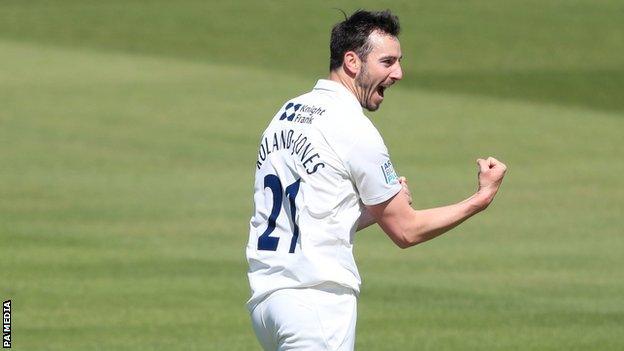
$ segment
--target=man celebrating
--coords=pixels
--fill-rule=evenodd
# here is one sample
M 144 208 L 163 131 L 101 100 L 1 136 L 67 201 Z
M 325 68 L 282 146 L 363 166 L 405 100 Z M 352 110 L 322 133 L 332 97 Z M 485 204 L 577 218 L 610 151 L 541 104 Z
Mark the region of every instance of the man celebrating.
M 397 177 L 382 137 L 361 109 L 376 111 L 383 101 L 386 89 L 402 78 L 398 18 L 388 11 L 378 12 L 358 11 L 332 29 L 330 46 L 331 54 L 329 80 L 320 79 L 311 92 L 287 101 L 274 117 L 262 136 L 257 156 L 254 199 L 255 209 L 250 222 L 249 242 L 246 250 L 252 296 L 248 303 L 254 330 L 264 350 L 353 350 L 355 338 L 356 308 L 360 279 L 352 251 L 356 231 L 375 223 L 402 249 L 433 238 L 451 229 L 488 206 L 498 190 L 507 167 L 492 157 L 477 160 L 479 189 L 473 196 L 453 205 L 423 210 L 413 210 L 405 179 Z

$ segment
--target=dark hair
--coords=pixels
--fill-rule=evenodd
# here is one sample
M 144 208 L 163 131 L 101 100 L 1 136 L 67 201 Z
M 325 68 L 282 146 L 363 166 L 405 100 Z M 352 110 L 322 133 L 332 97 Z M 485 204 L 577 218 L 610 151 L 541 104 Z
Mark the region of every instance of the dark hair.
M 398 17 L 392 14 L 389 10 L 374 12 L 359 10 L 343 21 L 335 25 L 332 29 L 330 43 L 330 71 L 340 67 L 343 64 L 344 54 L 349 51 L 354 51 L 364 61 L 372 49 L 368 39 L 369 35 L 376 30 L 397 37 L 400 31 L 400 27 Z

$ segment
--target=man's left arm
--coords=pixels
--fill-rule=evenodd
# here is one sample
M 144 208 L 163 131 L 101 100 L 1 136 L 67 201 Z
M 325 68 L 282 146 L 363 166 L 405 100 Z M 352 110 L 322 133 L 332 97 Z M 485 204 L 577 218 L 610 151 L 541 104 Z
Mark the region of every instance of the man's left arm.
M 358 224 L 357 231 L 359 231 L 368 227 L 371 225 L 376 223 L 376 219 L 369 210 L 368 207 L 364 207 L 364 210 L 358 220 Z M 399 196 L 404 196 L 407 200 L 410 205 L 412 204 L 412 199 L 411 194 L 408 187 L 407 180 L 405 177 L 400 177 L 399 182 L 402 186 L 402 188 L 398 195 Z

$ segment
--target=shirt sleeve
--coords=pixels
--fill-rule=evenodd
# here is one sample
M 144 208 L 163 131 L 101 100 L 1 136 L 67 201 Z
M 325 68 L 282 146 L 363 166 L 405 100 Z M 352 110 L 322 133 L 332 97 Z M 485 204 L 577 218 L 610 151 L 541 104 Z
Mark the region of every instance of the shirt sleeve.
M 388 151 L 380 135 L 377 132 L 376 135 L 367 138 L 363 138 L 354 144 L 346 160 L 346 164 L 352 179 L 359 193 L 362 202 L 366 205 L 375 205 L 383 202 L 389 199 L 398 193 L 402 188 L 389 156 Z

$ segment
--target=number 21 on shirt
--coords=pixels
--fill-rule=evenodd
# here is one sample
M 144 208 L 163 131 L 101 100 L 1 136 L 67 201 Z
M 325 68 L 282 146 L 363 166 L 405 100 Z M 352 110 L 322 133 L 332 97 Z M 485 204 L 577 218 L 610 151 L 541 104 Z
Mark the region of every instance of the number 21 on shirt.
M 268 188 L 271 190 L 273 203 L 270 215 L 268 219 L 268 225 L 263 234 L 259 236 L 257 250 L 276 251 L 279 243 L 280 237 L 270 237 L 271 233 L 276 229 L 276 222 L 282 208 L 283 196 L 287 196 L 290 209 L 292 222 L 294 226 L 290 244 L 289 253 L 294 253 L 299 233 L 299 228 L 296 222 L 296 212 L 295 199 L 298 193 L 301 179 L 296 180 L 295 182 L 287 186 L 284 191 L 280 180 L 275 174 L 270 174 L 264 177 L 264 188 Z

